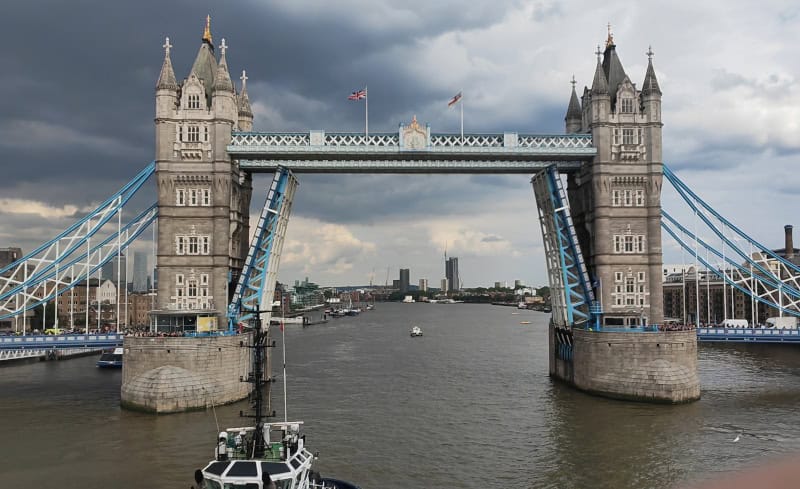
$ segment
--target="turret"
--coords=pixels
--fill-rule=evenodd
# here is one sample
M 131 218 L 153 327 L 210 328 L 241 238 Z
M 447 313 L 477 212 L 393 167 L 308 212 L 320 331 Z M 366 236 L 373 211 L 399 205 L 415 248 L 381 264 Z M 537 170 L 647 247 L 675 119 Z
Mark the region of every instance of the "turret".
M 167 36 L 163 46 L 165 50 L 165 56 L 162 65 L 161 71 L 156 86 L 156 119 L 167 118 L 174 116 L 178 101 L 178 86 L 170 58 L 170 49 L 172 47 Z
M 213 86 L 212 105 L 217 118 L 227 120 L 233 125 L 237 119 L 238 112 L 233 84 L 229 74 L 226 58 L 226 54 L 227 46 L 223 38 L 220 45 L 220 57 Z
M 240 78 L 242 82 L 242 88 L 238 98 L 238 130 L 247 132 L 252 131 L 253 123 L 253 115 L 246 87 L 246 82 L 248 78 L 246 75 L 246 71 L 243 70 Z
M 608 83 L 605 75 L 601 61 L 601 52 L 598 45 L 597 56 L 597 63 L 592 85 L 591 90 L 591 123 L 603 122 L 607 121 L 610 110 L 610 100 Z
M 566 133 L 575 133 L 581 131 L 582 119 L 582 110 L 576 93 L 575 86 L 576 82 L 574 76 L 571 81 L 572 89 L 570 100 L 565 118 L 566 126 Z
M 642 87 L 641 93 L 642 111 L 647 115 L 650 122 L 661 122 L 661 99 L 662 93 L 659 86 L 652 62 L 653 51 L 650 47 L 647 52 L 648 58 L 648 65 L 645 78 Z

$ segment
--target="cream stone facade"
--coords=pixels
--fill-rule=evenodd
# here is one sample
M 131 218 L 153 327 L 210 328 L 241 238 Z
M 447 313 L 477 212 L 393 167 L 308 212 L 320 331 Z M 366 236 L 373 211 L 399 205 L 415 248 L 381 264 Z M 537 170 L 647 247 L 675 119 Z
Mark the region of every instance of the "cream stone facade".
M 579 101 L 574 88 L 565 120 L 568 133 L 590 133 L 598 153 L 592 162 L 568 177 L 568 193 L 573 221 L 588 270 L 594 282 L 594 291 L 603 308 L 603 324 L 609 326 L 629 326 L 641 324 L 658 324 L 663 321 L 661 228 L 662 144 L 661 93 L 652 64 L 652 52 L 648 53 L 649 60 L 641 90 L 637 88 L 625 72 L 617 54 L 613 38 L 609 35 L 605 50 L 597 53 L 597 65 L 591 89 L 587 87 Z
M 228 70 L 225 39 L 216 49 L 207 25 L 197 56 L 186 78 L 178 84 L 171 64 L 169 38 L 164 45 L 165 55 L 156 90 L 156 115 L 155 119 L 158 202 L 159 209 L 157 259 L 158 279 L 157 301 L 153 315 L 160 330 L 192 329 L 199 317 L 214 317 L 219 328 L 225 328 L 226 307 L 247 253 L 249 230 L 249 206 L 252 189 L 251 175 L 241 171 L 228 155 L 226 149 L 234 130 L 251 130 L 253 117 L 246 90 L 246 77 L 243 72 L 241 92 L 237 93 Z

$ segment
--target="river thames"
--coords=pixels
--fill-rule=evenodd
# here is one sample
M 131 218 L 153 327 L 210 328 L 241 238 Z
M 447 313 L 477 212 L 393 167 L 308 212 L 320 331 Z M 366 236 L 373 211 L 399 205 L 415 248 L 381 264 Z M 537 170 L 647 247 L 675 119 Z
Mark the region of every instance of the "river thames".
M 589 396 L 550 380 L 547 367 L 547 314 L 499 306 L 377 303 L 377 310 L 304 328 L 289 324 L 285 335 L 288 369 L 288 408 L 290 420 L 304 420 L 309 449 L 320 454 L 315 466 L 324 476 L 352 480 L 364 489 L 439 488 L 583 488 L 622 489 L 667 488 L 800 451 L 800 347 L 699 346 L 702 399 L 692 404 L 673 406 L 628 403 Z M 0 452 L 0 487 L 19 488 L 189 488 L 194 470 L 212 458 L 217 428 L 246 425 L 237 415 L 248 407 L 245 402 L 200 412 L 159 416 L 123 411 L 119 407 L 121 371 L 98 370 L 95 356 L 71 360 L 8 365 L 0 368 L 0 432 L 6 436 Z M 272 405 L 284 419 L 280 361 L 273 361 L 276 382 Z M 408 329 L 419 324 L 425 336 L 411 339 Z M 280 335 L 274 357 L 281 358 Z

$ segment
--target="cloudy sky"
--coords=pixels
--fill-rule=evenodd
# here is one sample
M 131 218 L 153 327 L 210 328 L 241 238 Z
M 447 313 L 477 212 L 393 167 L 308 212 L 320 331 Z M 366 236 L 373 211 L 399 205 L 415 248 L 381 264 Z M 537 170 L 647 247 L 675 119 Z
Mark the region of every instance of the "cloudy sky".
M 654 64 L 663 93 L 664 159 L 698 193 L 747 232 L 769 246 L 782 246 L 782 225 L 797 224 L 800 179 L 800 5 L 795 1 L 702 1 L 644 2 L 614 1 L 431 0 L 160 1 L 125 2 L 32 0 L 5 4 L 0 80 L 0 246 L 21 246 L 27 251 L 66 228 L 79 213 L 108 197 L 153 159 L 154 88 L 163 57 L 164 36 L 171 37 L 173 63 L 179 80 L 186 76 L 199 46 L 206 14 L 210 12 L 215 43 L 225 37 L 233 79 L 245 68 L 257 131 L 302 130 L 363 131 L 363 104 L 346 101 L 349 92 L 369 84 L 371 132 L 392 131 L 415 115 L 435 132 L 458 132 L 458 112 L 445 107 L 449 98 L 463 88 L 466 132 L 562 133 L 572 74 L 581 88 L 592 83 L 596 46 L 606 38 L 606 23 L 611 22 L 619 55 L 632 82 L 642 84 L 650 45 L 655 53 Z M 279 279 L 290 282 L 306 276 L 323 285 L 380 283 L 397 278 L 399 268 L 410 268 L 412 283 L 423 277 L 436 284 L 444 276 L 443 253 L 458 256 L 464 287 L 518 279 L 537 286 L 546 284 L 540 229 L 528 176 L 301 175 Z M 664 191 L 665 208 L 677 215 L 687 215 L 671 193 Z M 680 261 L 681 252 L 665 237 L 665 262 Z M 264 200 L 260 194 L 253 199 L 254 215 Z M 255 180 L 257 190 L 267 184 L 266 175 Z M 154 183 L 143 200 L 154 200 Z

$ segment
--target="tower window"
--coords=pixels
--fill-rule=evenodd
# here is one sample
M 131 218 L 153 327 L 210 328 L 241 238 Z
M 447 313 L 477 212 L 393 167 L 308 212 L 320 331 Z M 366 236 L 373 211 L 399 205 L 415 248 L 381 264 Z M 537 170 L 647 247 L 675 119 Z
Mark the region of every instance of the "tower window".
M 199 127 L 197 126 L 188 126 L 188 139 L 187 137 L 188 142 L 199 142 Z
M 629 98 L 622 98 L 621 101 L 621 112 L 624 113 L 633 113 L 633 99 Z
M 199 109 L 200 107 L 200 99 L 199 95 L 195 94 L 188 96 L 188 108 L 191 109 Z
M 634 138 L 634 130 L 631 128 L 627 128 L 622 130 L 622 139 L 623 139 L 622 143 L 627 145 L 636 144 L 636 142 Z M 191 135 L 190 137 L 190 142 L 191 140 Z
M 177 189 L 176 190 L 176 205 L 179 206 L 184 206 L 186 203 L 185 194 L 185 190 L 181 188 Z
M 203 189 L 202 190 L 202 205 L 205 206 L 209 206 L 211 205 L 210 196 L 210 189 L 206 188 L 205 188 Z
M 638 207 L 643 207 L 644 205 L 644 190 L 636 190 L 635 193 L 635 205 Z
M 207 142 L 208 142 L 209 138 L 209 131 L 207 126 L 205 127 L 204 128 L 204 141 Z

